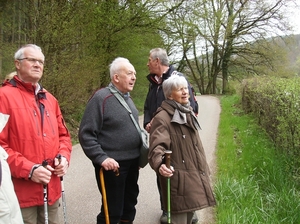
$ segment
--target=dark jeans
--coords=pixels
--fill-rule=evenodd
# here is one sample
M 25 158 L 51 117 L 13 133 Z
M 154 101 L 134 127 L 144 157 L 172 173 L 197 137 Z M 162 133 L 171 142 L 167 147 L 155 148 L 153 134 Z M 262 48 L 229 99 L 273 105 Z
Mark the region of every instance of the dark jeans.
M 112 224 L 117 224 L 120 220 L 124 220 L 132 222 L 134 220 L 136 213 L 135 205 L 137 204 L 137 199 L 139 192 L 139 187 L 137 183 L 138 181 L 139 173 L 138 158 L 133 160 L 119 161 L 118 162 L 120 166 L 119 171 L 119 175 L 117 177 L 113 171 L 104 171 L 104 178 L 108 210 L 110 222 Z M 102 201 L 101 211 L 97 217 L 97 224 L 105 224 L 105 217 L 103 203 Z M 95 173 L 99 190 L 102 196 L 100 180 L 100 166 L 94 164 L 95 168 Z

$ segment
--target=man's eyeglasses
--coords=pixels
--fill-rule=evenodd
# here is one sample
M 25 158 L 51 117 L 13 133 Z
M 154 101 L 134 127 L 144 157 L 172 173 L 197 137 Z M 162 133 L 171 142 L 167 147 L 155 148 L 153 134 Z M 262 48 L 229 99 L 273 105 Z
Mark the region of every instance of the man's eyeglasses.
M 34 63 L 39 62 L 40 65 L 44 65 L 44 61 L 42 60 L 37 59 L 33 58 L 29 58 L 25 57 L 27 58 L 22 58 L 17 60 L 26 60 L 32 63 L 32 64 L 36 64 Z

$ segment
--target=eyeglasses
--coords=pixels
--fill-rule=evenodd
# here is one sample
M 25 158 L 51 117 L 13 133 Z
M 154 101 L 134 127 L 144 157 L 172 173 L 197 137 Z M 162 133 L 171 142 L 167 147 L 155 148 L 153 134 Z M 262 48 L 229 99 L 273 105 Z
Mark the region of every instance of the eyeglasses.
M 19 59 L 17 59 L 21 61 L 22 60 L 26 60 L 33 64 L 35 64 L 37 61 L 40 65 L 44 65 L 44 61 L 39 59 L 31 58 L 26 58 L 28 57 Z

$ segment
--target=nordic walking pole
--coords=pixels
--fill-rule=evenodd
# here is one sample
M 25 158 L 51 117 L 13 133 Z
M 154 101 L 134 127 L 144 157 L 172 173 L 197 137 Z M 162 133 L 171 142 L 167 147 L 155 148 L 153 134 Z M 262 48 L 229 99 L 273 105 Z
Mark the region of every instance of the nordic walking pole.
M 105 168 L 101 167 L 100 172 L 100 179 L 102 195 L 103 201 L 103 205 L 105 217 L 105 222 L 106 224 L 110 224 L 108 209 L 107 202 L 106 192 L 104 180 L 103 169 Z M 119 176 L 119 172 L 118 168 L 115 172 L 115 175 L 118 176 Z
M 67 220 L 66 205 L 65 194 L 64 187 L 63 176 L 60 177 L 61 182 L 61 186 L 62 192 L 61 191 L 62 199 L 63 212 L 64 218 L 64 224 L 67 224 Z M 59 154 L 58 153 L 57 158 L 59 162 L 60 164 L 61 162 L 61 155 Z
M 48 207 L 47 202 L 48 204 L 47 191 L 47 184 L 44 184 L 43 187 L 44 204 L 44 212 L 45 224 L 48 224 Z M 42 166 L 47 169 L 48 162 L 45 159 L 42 163 Z
M 170 190 L 170 177 L 168 177 L 167 180 L 167 223 L 170 224 L 171 224 L 171 208 L 170 197 L 171 199 Z M 171 155 L 172 151 L 170 150 L 166 150 L 165 153 L 165 161 L 167 168 L 171 169 L 170 168 L 170 163 Z

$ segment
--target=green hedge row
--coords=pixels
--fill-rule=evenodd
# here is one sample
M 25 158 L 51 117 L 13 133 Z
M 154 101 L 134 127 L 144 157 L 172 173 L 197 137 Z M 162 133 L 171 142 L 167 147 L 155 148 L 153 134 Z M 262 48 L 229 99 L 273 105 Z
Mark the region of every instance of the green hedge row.
M 265 77 L 263 78 L 255 78 L 244 80 L 242 87 L 242 103 L 244 111 L 248 113 L 253 113 L 255 117 L 257 117 L 259 124 L 264 128 L 275 144 L 276 148 L 282 152 L 286 152 L 295 160 L 290 162 L 293 167 L 299 170 L 300 158 L 300 101 L 300 78 L 286 79 L 273 77 Z

